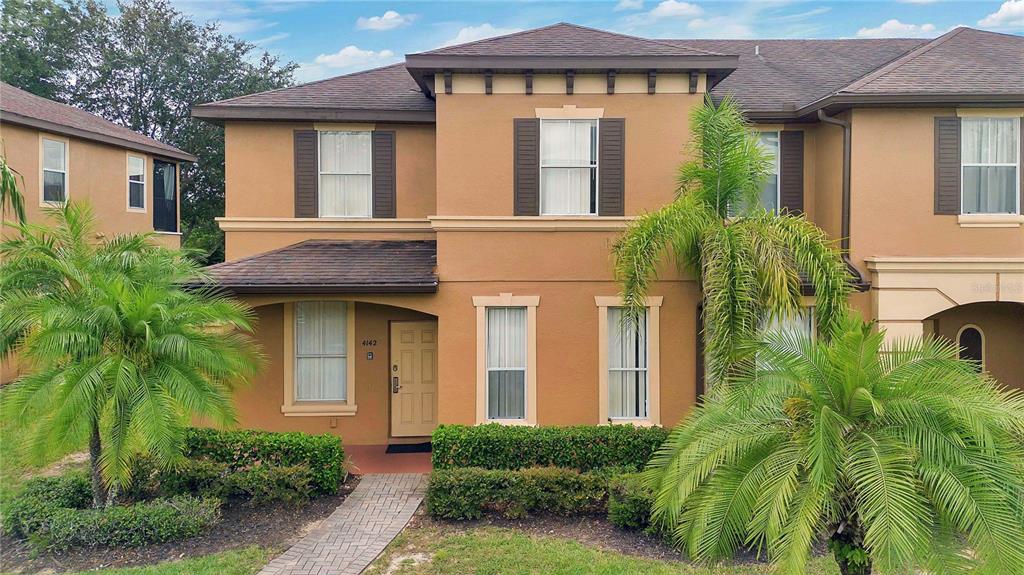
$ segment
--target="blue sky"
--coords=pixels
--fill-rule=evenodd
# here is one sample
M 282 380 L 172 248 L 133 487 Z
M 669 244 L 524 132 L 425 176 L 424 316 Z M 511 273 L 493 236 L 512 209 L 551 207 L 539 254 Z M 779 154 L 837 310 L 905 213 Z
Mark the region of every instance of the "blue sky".
M 224 31 L 262 45 L 266 50 L 301 64 L 296 79 L 308 81 L 401 61 L 405 54 L 564 21 L 651 38 L 779 38 L 934 37 L 960 24 L 1014 34 L 1024 34 L 1024 0 L 970 1 L 913 0 L 820 2 L 788 0 L 709 1 L 697 0 L 460 1 L 456 2 L 305 0 L 173 0 L 176 6 L 198 22 L 217 20 Z

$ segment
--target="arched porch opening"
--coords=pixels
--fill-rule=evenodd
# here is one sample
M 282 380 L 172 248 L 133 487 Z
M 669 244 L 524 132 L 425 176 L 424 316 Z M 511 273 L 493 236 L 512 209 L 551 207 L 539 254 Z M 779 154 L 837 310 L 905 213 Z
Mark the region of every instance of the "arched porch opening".
M 953 307 L 932 315 L 923 321 L 924 333 L 938 336 L 959 346 L 961 358 L 978 361 L 981 367 L 1003 385 L 1024 390 L 1024 304 L 1013 302 L 993 302 L 972 303 Z

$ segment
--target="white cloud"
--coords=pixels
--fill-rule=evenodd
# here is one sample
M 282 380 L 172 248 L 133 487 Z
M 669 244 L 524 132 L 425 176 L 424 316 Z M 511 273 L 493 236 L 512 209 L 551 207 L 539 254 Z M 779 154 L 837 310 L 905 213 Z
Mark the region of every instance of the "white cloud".
M 993 13 L 978 21 L 979 26 L 994 28 L 1017 28 L 1024 29 L 1024 0 L 1006 0 L 1000 7 L 997 12 Z
M 628 16 L 625 21 L 626 25 L 630 27 L 649 26 L 667 20 L 675 20 L 696 18 L 703 13 L 703 9 L 698 5 L 687 2 L 683 2 L 676 0 L 662 0 L 657 6 L 649 11 Z
M 446 47 L 488 38 L 498 36 L 505 35 L 522 31 L 520 28 L 505 28 L 492 26 L 490 23 L 485 23 L 478 26 L 470 26 L 461 28 L 456 35 L 439 46 L 440 47 Z
M 638 10 L 643 8 L 643 0 L 619 0 L 615 7 L 614 6 L 614 11 L 634 10 Z
M 896 19 L 891 19 L 874 28 L 862 28 L 857 31 L 856 36 L 860 38 L 914 37 L 932 37 L 937 35 L 937 28 L 932 24 L 928 23 L 919 25 L 904 23 Z
M 296 78 L 302 82 L 315 80 L 334 75 L 352 72 L 393 63 L 401 59 L 394 51 L 387 49 L 376 51 L 362 49 L 354 45 L 347 45 L 335 53 L 318 55 L 312 63 L 302 63 L 296 72 Z
M 282 40 L 286 39 L 290 37 L 290 33 L 283 32 L 281 33 L 277 33 L 263 38 L 257 39 L 252 41 L 253 43 L 261 46 L 265 46 L 272 43 Z
M 271 22 L 260 19 L 245 18 L 236 20 L 223 20 L 218 22 L 220 31 L 226 34 L 237 36 L 241 36 L 253 32 L 265 29 L 276 25 L 276 22 Z
M 386 10 L 382 16 L 362 17 L 357 18 L 357 28 L 366 30 L 381 31 L 385 31 L 409 25 L 417 16 L 409 14 L 405 15 L 393 10 Z
M 732 39 L 739 39 L 752 38 L 756 36 L 755 32 L 749 25 L 731 17 L 715 17 L 711 18 L 697 18 L 690 21 L 687 26 L 690 31 L 698 32 L 697 36 L 714 36 L 715 38 Z

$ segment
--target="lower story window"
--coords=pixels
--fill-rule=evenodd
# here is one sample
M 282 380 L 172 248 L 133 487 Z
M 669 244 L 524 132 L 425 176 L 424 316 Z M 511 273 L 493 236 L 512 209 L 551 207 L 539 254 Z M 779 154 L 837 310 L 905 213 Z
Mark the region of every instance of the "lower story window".
M 646 310 L 637 318 L 629 319 L 623 307 L 610 307 L 608 311 L 608 371 L 609 415 L 610 419 L 648 419 L 648 388 L 647 367 L 648 363 L 647 340 L 647 314 Z
M 765 330 L 772 331 L 780 331 L 803 335 L 807 337 L 814 338 L 816 333 L 815 318 L 815 308 L 812 306 L 801 307 L 797 313 L 781 317 L 774 317 L 769 321 L 765 323 Z
M 348 359 L 348 304 L 344 302 L 296 302 L 294 315 L 295 331 L 295 372 L 294 401 L 345 401 L 348 397 L 347 365 Z
M 494 420 L 526 419 L 527 337 L 527 309 L 523 307 L 487 307 L 486 312 L 486 325 L 487 418 Z

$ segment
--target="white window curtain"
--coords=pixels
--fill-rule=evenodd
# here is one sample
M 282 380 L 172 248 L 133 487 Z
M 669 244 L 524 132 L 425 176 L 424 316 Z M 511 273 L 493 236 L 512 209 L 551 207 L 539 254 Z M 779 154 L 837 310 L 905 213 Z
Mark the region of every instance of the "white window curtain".
M 771 173 L 767 178 L 762 187 L 760 198 L 761 207 L 769 211 L 777 211 L 779 208 L 779 175 L 780 171 L 779 166 L 779 132 L 761 132 L 759 139 L 759 143 L 763 150 L 771 156 Z
M 371 132 L 319 132 L 319 213 L 321 217 L 370 217 L 372 189 L 371 173 L 372 155 Z
M 597 213 L 597 138 L 598 122 L 594 120 L 541 120 L 541 214 L 546 215 L 585 215 Z
M 525 419 L 526 409 L 526 381 L 527 311 L 525 307 L 488 307 L 486 313 L 487 413 L 488 419 L 496 420 L 515 419 Z
M 782 331 L 790 333 L 801 334 L 812 338 L 816 335 L 815 316 L 815 309 L 813 306 L 804 307 L 797 313 L 782 317 L 775 316 L 765 323 L 763 329 L 767 331 Z
M 961 122 L 962 202 L 962 213 L 1018 213 L 1018 197 L 1020 158 L 1020 120 L 1016 118 L 963 118 Z
M 347 399 L 347 318 L 348 308 L 346 302 L 296 302 L 295 310 L 295 401 L 343 401 Z
M 64 202 L 66 198 L 67 172 L 67 147 L 65 142 L 55 140 L 43 139 L 43 201 L 48 202 Z
M 627 321 L 624 308 L 612 307 L 608 309 L 608 363 L 609 417 L 613 419 L 644 419 L 648 417 L 647 340 L 647 311 L 635 320 Z
M 145 205 L 145 158 L 137 156 L 129 156 L 128 161 L 129 208 L 144 209 Z

